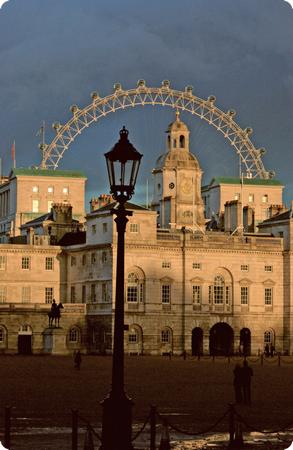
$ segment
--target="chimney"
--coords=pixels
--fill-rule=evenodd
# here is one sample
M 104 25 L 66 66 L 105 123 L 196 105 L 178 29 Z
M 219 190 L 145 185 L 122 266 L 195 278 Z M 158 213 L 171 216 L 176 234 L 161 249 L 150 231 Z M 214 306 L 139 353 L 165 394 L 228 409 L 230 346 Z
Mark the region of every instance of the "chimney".
M 96 210 L 104 206 L 113 202 L 113 198 L 111 194 L 100 194 L 98 198 L 92 198 L 90 202 L 90 210 L 91 212 Z

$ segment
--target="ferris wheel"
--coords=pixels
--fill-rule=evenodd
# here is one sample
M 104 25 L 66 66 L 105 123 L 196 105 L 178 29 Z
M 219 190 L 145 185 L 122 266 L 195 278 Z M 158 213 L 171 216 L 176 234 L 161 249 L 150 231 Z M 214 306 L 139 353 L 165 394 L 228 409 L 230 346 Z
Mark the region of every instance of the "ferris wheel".
M 136 87 L 132 89 L 124 90 L 120 83 L 116 83 L 112 94 L 101 98 L 96 91 L 91 94 L 92 103 L 81 109 L 76 105 L 71 106 L 72 116 L 64 126 L 57 122 L 52 124 L 56 135 L 50 144 L 43 143 L 39 145 L 42 152 L 42 160 L 40 168 L 56 170 L 60 161 L 71 144 L 82 132 L 92 124 L 100 120 L 111 113 L 128 108 L 149 105 L 154 106 L 158 105 L 184 111 L 205 121 L 219 131 L 235 150 L 239 158 L 240 174 L 244 173 L 246 177 L 267 179 L 274 177 L 275 173 L 271 171 L 267 171 L 263 165 L 262 158 L 265 152 L 264 148 L 256 149 L 250 139 L 253 130 L 249 127 L 242 129 L 234 120 L 236 114 L 235 110 L 231 109 L 225 112 L 215 106 L 216 96 L 210 96 L 205 100 L 194 95 L 192 86 L 187 86 L 184 91 L 172 89 L 168 80 L 163 81 L 161 87 L 147 87 L 145 80 L 139 80 Z

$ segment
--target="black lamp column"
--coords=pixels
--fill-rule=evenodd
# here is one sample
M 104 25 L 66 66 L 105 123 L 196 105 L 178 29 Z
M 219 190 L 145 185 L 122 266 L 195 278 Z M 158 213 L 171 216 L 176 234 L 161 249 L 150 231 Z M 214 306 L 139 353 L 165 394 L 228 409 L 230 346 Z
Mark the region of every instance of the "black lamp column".
M 101 450 L 132 450 L 133 448 L 131 441 L 132 425 L 132 401 L 129 399 L 124 390 L 124 279 L 125 235 L 126 225 L 128 221 L 127 216 L 131 215 L 131 212 L 125 209 L 125 204 L 132 196 L 142 155 L 136 150 L 128 140 L 128 132 L 124 126 L 120 133 L 120 140 L 109 153 L 105 154 L 112 196 L 118 203 L 118 207 L 113 209 L 113 212 L 116 216 L 115 220 L 117 229 L 117 249 L 116 282 L 113 356 L 112 371 L 112 388 L 107 398 L 102 402 L 103 406 L 102 443 Z

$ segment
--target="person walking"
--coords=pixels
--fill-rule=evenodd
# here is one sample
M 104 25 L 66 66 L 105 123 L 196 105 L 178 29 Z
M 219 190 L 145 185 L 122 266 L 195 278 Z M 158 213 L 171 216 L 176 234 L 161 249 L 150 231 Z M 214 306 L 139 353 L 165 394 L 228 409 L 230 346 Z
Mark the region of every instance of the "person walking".
M 244 359 L 243 366 L 241 369 L 242 384 L 243 390 L 243 395 L 244 403 L 250 405 L 251 405 L 251 379 L 253 375 L 253 370 L 248 365 L 247 361 L 245 360 Z
M 242 392 L 243 385 L 242 374 L 242 369 L 239 363 L 237 363 L 233 371 L 234 377 L 233 383 L 235 395 L 235 399 L 236 403 L 241 403 L 243 399 Z

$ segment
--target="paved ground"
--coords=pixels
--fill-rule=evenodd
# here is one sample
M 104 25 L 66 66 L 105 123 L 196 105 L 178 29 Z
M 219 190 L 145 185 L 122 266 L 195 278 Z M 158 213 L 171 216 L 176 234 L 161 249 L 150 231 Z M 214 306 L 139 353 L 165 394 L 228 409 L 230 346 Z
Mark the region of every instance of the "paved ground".
M 74 369 L 71 357 L 28 356 L 0 356 L 0 424 L 3 423 L 3 408 L 7 405 L 12 406 L 12 424 L 14 432 L 28 431 L 34 427 L 71 427 L 71 409 L 78 409 L 81 415 L 97 427 L 101 419 L 101 407 L 99 403 L 109 391 L 111 376 L 111 357 L 84 356 L 80 372 Z M 160 413 L 165 414 L 170 423 L 175 424 L 186 431 L 198 431 L 207 429 L 226 412 L 228 403 L 234 401 L 232 374 L 236 360 L 220 358 L 214 362 L 210 359 L 197 360 L 192 358 L 185 359 L 173 357 L 170 361 L 167 357 L 134 357 L 126 357 L 125 364 L 126 392 L 134 399 L 134 422 L 142 423 L 148 415 L 150 404 L 156 404 Z M 277 358 L 265 360 L 263 367 L 258 358 L 251 358 L 251 366 L 254 370 L 252 407 L 242 406 L 237 410 L 248 425 L 255 429 L 279 429 L 293 422 L 293 357 L 282 357 L 281 366 L 278 366 Z M 227 417 L 213 429 L 220 431 L 228 431 Z M 66 435 L 66 449 L 70 449 L 70 437 Z M 48 449 L 52 447 L 35 446 L 26 448 Z M 34 436 L 25 438 L 35 440 Z M 288 448 L 283 445 L 282 449 Z

